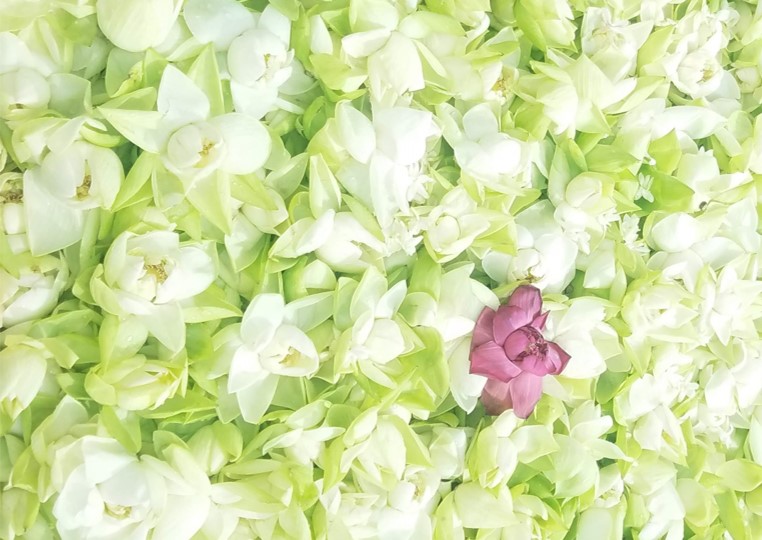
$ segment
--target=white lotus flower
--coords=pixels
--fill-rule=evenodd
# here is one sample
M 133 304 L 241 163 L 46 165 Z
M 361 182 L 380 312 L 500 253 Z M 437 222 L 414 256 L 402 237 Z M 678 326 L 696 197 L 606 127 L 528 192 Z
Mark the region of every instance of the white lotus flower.
M 62 292 L 66 286 L 69 276 L 69 270 L 66 261 L 61 257 L 50 255 L 39 257 L 31 257 L 28 253 L 17 257 L 24 262 L 11 271 L 7 270 L 0 264 L 0 327 L 9 327 L 24 322 L 44 317 L 54 309 Z
M 609 225 L 618 219 L 613 198 L 613 185 L 607 176 L 595 173 L 583 173 L 570 180 L 566 185 L 562 200 L 558 201 L 554 216 L 568 237 L 574 240 L 582 253 L 588 254 L 598 241 L 602 239 Z
M 697 289 L 703 300 L 701 308 L 701 318 L 699 322 L 699 328 L 706 341 L 715 335 L 723 345 L 727 344 L 732 336 L 748 339 L 755 339 L 758 335 L 754 322 L 760 315 L 762 308 L 758 300 L 762 292 L 762 283 L 756 280 L 740 279 L 735 265 L 729 264 L 717 274 L 712 273 L 698 285 Z
M 181 244 L 178 233 L 167 231 L 153 231 L 139 235 L 129 231 L 121 234 L 114 240 L 106 256 L 101 270 L 97 270 L 91 281 L 91 291 L 104 309 L 118 316 L 133 316 L 140 320 L 156 338 L 173 351 L 177 351 L 183 346 L 185 330 L 180 302 L 193 297 L 207 289 L 215 279 L 216 273 L 214 259 L 210 254 L 211 244 Z
M 129 453 L 115 440 L 103 437 L 85 436 L 59 449 L 52 465 L 51 474 L 54 487 L 58 493 L 53 509 L 58 532 L 63 539 L 91 538 L 96 539 L 121 538 L 130 539 L 165 538 L 190 539 L 206 520 L 210 502 L 203 492 L 203 487 L 190 484 L 186 478 L 193 479 L 201 475 L 208 487 L 208 480 L 200 470 L 196 471 L 189 469 L 193 461 L 186 458 L 179 460 L 186 468 L 177 470 L 156 459 L 139 459 Z M 178 452 L 188 452 L 179 448 Z
M 704 97 L 716 91 L 722 83 L 723 71 L 718 59 L 720 52 L 728 45 L 728 39 L 723 28 L 723 20 L 728 14 L 711 13 L 705 7 L 688 13 L 677 22 L 671 42 L 664 54 L 647 62 L 643 69 L 643 74 L 665 76 L 681 91 L 694 98 Z
M 697 210 L 712 200 L 720 198 L 722 194 L 744 184 L 752 181 L 752 175 L 747 171 L 740 171 L 723 174 L 712 150 L 699 148 L 694 152 L 683 152 L 674 176 L 694 191 L 693 202 L 693 208 Z
M 681 91 L 695 98 L 705 97 L 718 89 L 722 81 L 723 71 L 717 57 L 717 52 L 704 47 L 686 53 L 676 68 L 676 72 L 672 77 L 673 84 Z
M 238 333 L 230 335 L 230 341 L 224 345 L 223 355 L 231 355 L 227 383 L 227 392 L 234 396 L 243 419 L 251 423 L 257 423 L 269 407 L 280 377 L 308 377 L 313 375 L 319 367 L 318 353 L 312 340 L 299 325 L 298 315 L 299 303 L 286 305 L 281 294 L 263 293 L 254 298 L 245 311 Z M 324 300 L 329 299 L 324 295 L 317 298 Z
M 6 343 L 6 347 L 0 350 L 0 372 L 2 376 L 0 380 L 0 415 L 5 416 L 10 420 L 9 424 L 13 423 L 22 411 L 30 405 L 43 386 L 47 371 L 47 359 L 49 355 L 41 343 L 33 340 L 24 340 L 17 343 Z
M 548 293 L 561 293 L 571 282 L 575 273 L 575 262 L 579 248 L 575 242 L 566 237 L 562 229 L 553 218 L 553 208 L 549 201 L 541 201 L 520 212 L 516 219 L 518 243 L 518 249 L 515 256 L 494 251 L 490 251 L 484 255 L 482 262 L 485 272 L 498 283 L 526 280 L 530 280 L 535 286 Z
M 439 474 L 442 479 L 449 479 L 458 477 L 463 473 L 467 443 L 467 430 L 463 428 L 454 428 L 442 426 L 436 426 L 432 427 L 431 441 L 428 446 L 432 461 Z
M 389 288 L 386 277 L 373 267 L 369 267 L 352 294 L 348 309 L 341 317 L 347 321 L 344 332 L 337 342 L 336 363 L 339 372 L 350 372 L 355 365 L 369 378 L 388 387 L 394 383 L 379 369 L 412 349 L 412 345 L 405 338 L 401 324 L 395 316 L 407 293 L 407 284 L 402 280 Z
M 500 131 L 499 120 L 491 104 L 483 103 L 470 108 L 461 118 L 459 112 L 451 106 L 441 105 L 437 113 L 445 123 L 444 135 L 448 143 L 453 147 L 456 160 L 463 171 L 490 186 L 499 185 L 502 178 L 518 176 L 525 168 L 527 163 L 527 152 L 521 142 Z
M 632 432 L 634 438 L 642 448 L 656 452 L 669 459 L 676 460 L 686 452 L 686 442 L 680 427 L 680 422 L 670 408 L 670 399 L 675 395 L 671 392 L 664 392 L 670 387 L 668 382 L 657 378 L 649 373 L 637 379 L 624 391 L 619 393 L 615 398 L 614 415 L 619 423 L 627 426 Z
M 463 186 L 457 186 L 449 191 L 442 199 L 439 205 L 433 208 L 427 216 L 428 222 L 424 236 L 424 240 L 430 252 L 438 258 L 439 262 L 447 262 L 455 258 L 468 248 L 478 236 L 489 229 L 489 222 L 485 216 L 479 213 L 477 204 L 469 195 Z
M 548 317 L 546 329 L 547 339 L 554 341 L 572 356 L 563 373 L 565 377 L 576 379 L 589 379 L 601 374 L 608 368 L 605 361 L 621 353 L 618 335 L 612 327 L 605 322 L 605 304 L 594 297 L 583 297 L 573 299 L 567 309 L 553 310 Z
M 335 212 L 329 209 L 317 219 L 310 217 L 303 218 L 293 224 L 274 244 L 270 252 L 270 257 L 294 258 L 314 252 L 317 257 L 335 271 L 339 272 L 354 273 L 363 271 L 380 259 L 385 250 L 384 243 L 366 229 L 352 213 L 347 211 Z
M 55 144 L 42 160 L 40 166 L 27 169 L 24 174 L 24 204 L 30 248 L 34 254 L 41 255 L 65 248 L 81 240 L 88 211 L 97 208 L 109 209 L 115 200 L 124 178 L 123 166 L 115 151 L 75 139 L 61 144 Z M 51 223 L 66 223 L 67 227 L 50 227 Z
M 404 107 L 374 108 L 372 121 L 355 109 L 346 101 L 337 106 L 336 118 L 337 138 L 352 158 L 338 170 L 337 178 L 349 193 L 359 198 L 373 211 L 382 229 L 390 228 L 397 213 L 408 214 L 410 209 L 410 202 L 418 196 L 422 165 L 429 139 L 438 135 L 439 131 L 430 112 Z
M 652 28 L 652 23 L 645 21 L 632 24 L 625 20 L 619 20 L 614 17 L 610 8 L 606 7 L 588 7 L 585 11 L 581 29 L 582 51 L 591 58 L 611 80 L 615 82 L 621 80 L 632 72 L 636 63 L 638 51 L 649 36 Z
M 23 177 L 17 173 L 0 174 L 0 230 L 4 235 L 12 253 L 19 254 L 29 250 L 29 242 L 27 232 L 27 224 L 26 211 L 24 202 Z
M 323 453 L 328 440 L 335 438 L 344 432 L 343 428 L 329 426 L 325 422 L 325 417 L 330 407 L 328 402 L 316 401 L 306 405 L 289 416 L 284 424 L 291 430 L 273 438 L 264 445 L 263 451 L 267 452 L 278 449 L 282 451 L 288 459 L 300 464 L 308 465 L 312 462 L 321 463 L 324 459 Z
M 259 118 L 280 106 L 289 109 L 289 104 L 278 98 L 279 91 L 286 90 L 289 94 L 298 92 L 289 91 L 289 81 L 301 73 L 301 66 L 297 66 L 294 57 L 294 51 L 289 48 L 291 24 L 287 18 L 272 6 L 268 6 L 259 17 L 256 25 L 233 40 L 227 52 L 227 65 L 231 80 L 231 91 L 235 107 L 237 111 Z
M 51 98 L 51 91 L 50 84 L 47 78 L 54 72 L 54 65 L 50 60 L 31 50 L 21 38 L 9 32 L 0 32 L 0 118 L 9 119 L 16 117 L 22 112 L 28 110 L 44 110 L 48 105 Z
M 661 279 L 633 283 L 622 302 L 622 317 L 634 333 L 628 339 L 638 344 L 643 340 L 660 340 L 672 343 L 695 343 L 698 338 L 695 325 L 698 314 L 695 309 L 697 298 L 678 283 Z
M 164 70 L 159 86 L 157 112 L 129 111 L 117 109 L 100 109 L 104 115 L 122 134 L 144 150 L 161 155 L 165 167 L 187 183 L 186 190 L 197 180 L 207 177 L 218 170 L 233 174 L 249 174 L 262 167 L 269 156 L 272 142 L 269 133 L 260 122 L 251 116 L 239 113 L 230 113 L 212 117 L 209 98 L 189 77 L 170 64 Z
M 394 104 L 398 98 L 407 92 L 424 89 L 423 66 L 413 39 L 402 23 L 406 15 L 414 10 L 414 6 L 394 3 L 387 0 L 365 0 L 357 10 L 352 26 L 353 32 L 343 37 L 341 41 L 342 50 L 351 59 L 356 60 L 367 59 L 368 81 L 371 93 L 377 102 L 390 105 Z
M 99 0 L 96 5 L 98 25 L 107 38 L 117 46 L 128 51 L 137 52 L 160 45 L 167 37 L 176 21 L 182 4 L 182 0 Z

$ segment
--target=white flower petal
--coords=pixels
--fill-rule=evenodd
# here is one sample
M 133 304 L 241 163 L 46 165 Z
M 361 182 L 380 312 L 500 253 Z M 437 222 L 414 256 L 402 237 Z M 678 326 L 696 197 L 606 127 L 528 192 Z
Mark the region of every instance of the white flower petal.
M 188 76 L 172 65 L 168 65 L 163 72 L 158 91 L 157 105 L 158 111 L 164 115 L 164 122 L 170 125 L 178 127 L 182 125 L 204 120 L 210 115 L 210 104 L 206 95 Z
M 233 0 L 186 0 L 183 10 L 184 19 L 194 37 L 202 43 L 212 42 L 217 50 L 225 50 L 235 38 L 245 31 L 255 26 L 255 20 L 252 12 L 239 3 Z
M 247 115 L 236 113 L 231 113 L 213 118 L 210 122 L 220 130 L 227 151 L 221 164 L 222 170 L 235 174 L 249 174 L 256 171 L 264 165 L 271 152 L 272 142 L 269 132 L 259 121 Z
M 362 163 L 367 163 L 376 147 L 376 138 L 372 123 L 368 118 L 355 108 L 348 102 L 342 102 L 336 106 L 336 120 L 339 131 L 344 147 L 354 159 Z

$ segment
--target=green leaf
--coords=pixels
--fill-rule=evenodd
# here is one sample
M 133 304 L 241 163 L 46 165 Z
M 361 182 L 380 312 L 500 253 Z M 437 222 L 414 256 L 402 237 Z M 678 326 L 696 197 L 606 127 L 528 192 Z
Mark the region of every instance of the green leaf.
M 753 490 L 762 484 L 762 466 L 745 459 L 736 459 L 727 462 L 720 466 L 716 473 L 720 478 L 723 485 L 736 491 L 743 492 L 748 492 Z
M 187 191 L 186 196 L 189 202 L 207 219 L 226 234 L 230 234 L 232 229 L 232 217 L 230 187 L 230 181 L 228 175 L 219 171 L 210 176 L 199 180 Z
M 720 520 L 730 534 L 733 540 L 746 540 L 751 537 L 747 532 L 747 526 L 744 517 L 741 513 L 738 500 L 735 493 L 731 491 L 726 491 L 715 495 L 715 500 L 718 506 Z
M 101 422 L 111 436 L 122 444 L 130 453 L 136 453 L 140 451 L 142 443 L 139 419 L 137 416 L 131 413 L 127 413 L 124 418 L 119 418 L 115 409 L 109 406 L 105 406 L 101 409 L 100 416 Z
M 187 73 L 189 77 L 205 94 L 209 98 L 211 116 L 216 116 L 226 113 L 225 109 L 220 77 L 214 47 L 211 43 L 203 49 L 190 68 Z
M 541 28 L 535 19 L 524 6 L 524 0 L 517 0 L 514 6 L 514 13 L 517 25 L 523 32 L 526 37 L 531 41 L 534 46 L 543 51 L 547 50 L 547 42 Z

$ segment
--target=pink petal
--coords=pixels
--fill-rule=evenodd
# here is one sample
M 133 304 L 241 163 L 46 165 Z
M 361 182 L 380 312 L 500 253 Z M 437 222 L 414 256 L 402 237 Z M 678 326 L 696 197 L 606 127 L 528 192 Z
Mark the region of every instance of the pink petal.
M 529 324 L 533 320 L 521 308 L 514 306 L 506 305 L 499 306 L 493 322 L 494 339 L 497 343 L 502 344 L 508 336 L 518 329 Z
M 491 308 L 485 307 L 477 319 L 473 333 L 471 347 L 474 348 L 493 340 L 493 323 L 496 313 Z
M 545 356 L 537 354 L 526 355 L 520 362 L 516 362 L 521 370 L 541 377 L 553 372 L 553 366 L 551 363 Z
M 547 342 L 548 347 L 547 358 L 547 363 L 550 370 L 548 374 L 556 375 L 561 373 L 568 363 L 570 359 L 570 355 L 554 342 Z
M 506 383 L 491 379 L 487 381 L 481 395 L 481 401 L 485 408 L 487 414 L 496 416 L 507 410 L 511 409 L 513 405 L 509 389 L 509 383 Z
M 510 396 L 516 416 L 522 418 L 526 418 L 530 416 L 542 395 L 542 377 L 537 376 L 524 371 L 521 375 L 513 379 L 508 383 Z
M 531 341 L 531 337 L 528 332 L 523 331 L 522 329 L 519 329 L 508 336 L 503 345 L 503 349 L 507 357 L 511 360 L 516 360 L 519 355 L 527 348 Z
M 540 313 L 542 305 L 542 297 L 539 289 L 530 285 L 521 285 L 513 292 L 507 303 L 510 306 L 517 307 L 522 310 L 530 321 L 536 318 Z
M 492 341 L 472 349 L 470 357 L 470 373 L 476 374 L 506 382 L 520 374 L 521 370 L 506 358 L 503 348 Z
M 549 312 L 544 313 L 534 318 L 530 324 L 531 326 L 541 332 L 544 328 Z

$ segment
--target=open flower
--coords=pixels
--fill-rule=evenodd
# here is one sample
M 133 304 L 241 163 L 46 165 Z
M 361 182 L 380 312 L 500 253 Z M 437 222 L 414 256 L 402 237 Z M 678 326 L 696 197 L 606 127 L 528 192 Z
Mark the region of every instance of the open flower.
M 236 112 L 214 115 L 209 97 L 192 79 L 171 64 L 164 69 L 158 89 L 157 111 L 139 111 L 104 108 L 99 109 L 114 128 L 144 151 L 160 155 L 164 166 L 186 183 L 187 189 L 195 182 L 220 171 L 235 175 L 243 175 L 252 173 L 264 165 L 271 152 L 271 138 L 266 128 L 252 116 Z
M 209 242 L 199 243 L 181 243 L 178 232 L 156 230 L 140 234 L 128 231 L 121 234 L 114 240 L 105 257 L 103 265 L 97 268 L 90 283 L 92 293 L 104 310 L 117 316 L 136 318 L 164 345 L 176 353 L 183 347 L 185 339 L 185 328 L 181 302 L 200 294 L 213 283 L 216 273 L 215 264 L 211 251 L 213 247 Z
M 474 332 L 470 360 L 470 372 L 487 377 L 488 381 L 482 394 L 482 400 L 488 413 L 495 415 L 512 408 L 518 417 L 528 418 L 542 394 L 542 377 L 549 374 L 558 375 L 566 366 L 571 356 L 556 344 L 545 340 L 542 335 L 547 313 L 541 314 L 542 298 L 538 288 L 523 284 L 516 289 L 507 302 L 496 311 L 486 307 L 478 318 Z
M 245 422 L 257 423 L 266 412 L 271 403 L 281 377 L 311 377 L 318 370 L 320 361 L 318 351 L 308 332 L 326 320 L 330 315 L 332 293 L 320 293 L 302 298 L 286 304 L 282 295 L 275 293 L 261 293 L 254 298 L 245 311 L 240 325 L 232 325 L 219 333 L 215 339 L 219 343 L 218 354 L 220 374 L 227 372 L 227 393 L 233 397 Z

